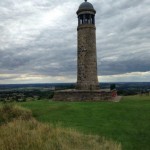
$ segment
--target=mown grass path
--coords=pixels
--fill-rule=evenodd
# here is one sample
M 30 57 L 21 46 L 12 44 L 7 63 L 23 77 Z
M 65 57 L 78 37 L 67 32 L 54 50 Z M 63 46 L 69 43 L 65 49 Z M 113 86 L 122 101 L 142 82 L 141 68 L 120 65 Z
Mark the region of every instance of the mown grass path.
M 33 101 L 31 102 L 19 103 L 23 106 L 32 110 L 34 115 L 36 119 L 42 122 L 47 122 L 55 124 L 59 124 L 64 127 L 69 127 L 74 128 L 84 133 L 88 133 L 95 134 L 102 136 L 104 136 L 109 139 L 109 138 L 122 143 L 123 150 L 150 150 L 150 96 L 132 96 L 130 97 L 124 97 L 121 101 L 117 103 L 109 102 L 63 102 L 41 101 Z

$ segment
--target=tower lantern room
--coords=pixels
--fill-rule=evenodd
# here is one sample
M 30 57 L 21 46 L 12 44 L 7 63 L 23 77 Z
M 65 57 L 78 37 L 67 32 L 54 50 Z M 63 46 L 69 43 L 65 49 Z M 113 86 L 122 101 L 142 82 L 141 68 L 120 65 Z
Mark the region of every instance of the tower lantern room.
M 84 0 L 86 1 L 84 2 L 79 6 L 78 12 L 77 10 L 78 20 L 78 25 L 88 24 L 92 24 L 95 25 L 95 16 L 96 12 L 92 4 L 88 2 L 87 1 L 88 0 Z

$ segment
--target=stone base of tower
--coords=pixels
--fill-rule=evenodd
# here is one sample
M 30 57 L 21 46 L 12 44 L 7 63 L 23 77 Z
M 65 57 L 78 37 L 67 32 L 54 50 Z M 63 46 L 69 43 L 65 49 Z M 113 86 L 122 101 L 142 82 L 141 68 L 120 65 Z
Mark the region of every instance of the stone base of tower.
M 71 101 L 69 102 L 77 101 L 81 102 L 92 101 L 115 101 L 115 100 L 117 96 L 117 91 L 103 90 L 96 90 L 92 91 L 88 90 L 63 90 L 61 91 L 55 91 L 53 99 L 55 101 Z

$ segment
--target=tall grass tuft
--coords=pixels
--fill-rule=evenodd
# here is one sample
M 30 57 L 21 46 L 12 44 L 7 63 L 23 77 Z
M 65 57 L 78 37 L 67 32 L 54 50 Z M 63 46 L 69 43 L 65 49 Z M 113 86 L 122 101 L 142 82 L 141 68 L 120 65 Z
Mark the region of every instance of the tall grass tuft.
M 20 120 L 15 120 L 7 124 L 3 124 L 0 128 L 0 149 L 3 150 L 55 150 L 121 150 L 121 145 L 113 142 L 105 140 L 105 139 L 98 136 L 86 135 L 84 135 L 78 132 L 71 129 L 64 129 L 59 127 L 55 127 L 51 125 L 47 124 L 40 123 L 34 119 L 27 120 L 23 120 L 19 119 Z
M 14 104 L 3 104 L 0 108 L 0 124 L 9 122 L 13 120 L 14 119 L 18 119 L 20 118 L 24 120 L 30 120 L 28 119 L 32 118 L 32 114 L 31 110 L 26 109 L 21 107 Z
M 58 126 L 48 125 L 50 124 L 44 124 L 37 121 L 32 117 L 32 115 L 31 111 L 15 105 L 6 104 L 1 107 L 0 108 L 0 124 L 1 122 L 0 129 L 0 150 L 121 150 L 121 145 L 112 141 L 108 141 L 102 137 L 90 135 L 85 135 L 71 129 L 64 129 Z

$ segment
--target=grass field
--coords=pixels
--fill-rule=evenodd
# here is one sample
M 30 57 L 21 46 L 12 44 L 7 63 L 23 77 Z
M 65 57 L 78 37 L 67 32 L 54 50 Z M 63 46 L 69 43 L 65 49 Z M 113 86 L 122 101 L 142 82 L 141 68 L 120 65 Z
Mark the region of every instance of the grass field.
M 56 126 L 48 123 L 43 123 L 38 121 L 33 117 L 32 112 L 31 110 L 21 107 L 15 104 L 11 104 L 7 103 L 8 104 L 0 105 L 0 150 L 122 150 L 121 145 L 120 143 L 112 141 L 100 136 L 83 134 L 75 130 L 68 128 L 61 128 L 60 126 Z
M 20 103 L 21 106 L 31 109 L 33 112 L 34 117 L 38 120 L 42 122 L 47 122 L 55 124 L 59 124 L 64 127 L 69 127 L 74 128 L 84 133 L 100 135 L 106 137 L 107 139 L 111 139 L 115 141 L 121 142 L 123 150 L 150 150 L 150 96 L 132 96 L 130 97 L 123 97 L 120 103 L 106 102 L 63 102 L 41 101 L 34 101 L 30 102 Z

